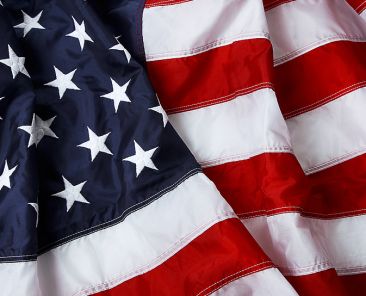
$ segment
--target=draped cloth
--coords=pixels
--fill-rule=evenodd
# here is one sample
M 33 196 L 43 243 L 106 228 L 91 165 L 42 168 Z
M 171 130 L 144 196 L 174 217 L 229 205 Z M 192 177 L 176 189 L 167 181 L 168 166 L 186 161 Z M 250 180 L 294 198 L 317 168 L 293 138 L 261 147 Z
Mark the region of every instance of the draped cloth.
M 0 5 L 0 188 L 0 271 L 1 295 L 268 295 L 364 295 L 366 288 L 366 157 L 366 107 L 366 1 L 354 0 L 263 0 L 88 0 L 1 0 Z

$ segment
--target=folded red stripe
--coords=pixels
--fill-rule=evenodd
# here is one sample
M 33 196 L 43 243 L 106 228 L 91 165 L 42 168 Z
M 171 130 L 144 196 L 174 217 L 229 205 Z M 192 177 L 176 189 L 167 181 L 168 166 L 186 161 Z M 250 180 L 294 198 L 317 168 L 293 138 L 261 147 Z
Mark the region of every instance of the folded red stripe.
M 352 91 L 358 88 L 366 86 L 366 42 L 337 41 L 319 47 L 297 58 L 275 67 L 275 88 L 280 107 L 285 117 L 291 117 L 312 110 Z
M 305 176 L 294 156 L 288 153 L 265 153 L 246 160 L 228 163 L 203 169 L 206 174 L 215 184 L 237 214 L 243 218 L 254 216 L 271 215 L 288 212 L 300 212 L 306 216 L 321 218 L 334 218 L 366 214 L 366 174 L 357 168 L 366 166 L 366 154 L 357 157 L 309 176 Z
M 149 72 L 149 76 L 158 94 L 162 104 L 168 113 L 173 113 L 196 109 L 230 100 L 240 95 L 252 92 L 258 89 L 272 86 L 272 79 L 269 65 L 272 65 L 272 48 L 270 42 L 264 38 L 239 41 L 195 55 L 187 57 L 155 61 L 148 62 L 147 67 Z
M 213 226 L 161 265 L 150 271 L 142 275 L 136 277 L 112 289 L 96 294 L 97 296 L 132 295 L 172 295 L 179 296 L 203 294 L 205 295 L 210 292 L 240 276 L 244 276 L 273 266 L 266 255 L 262 252 L 254 240 L 242 224 L 238 219 L 228 219 Z

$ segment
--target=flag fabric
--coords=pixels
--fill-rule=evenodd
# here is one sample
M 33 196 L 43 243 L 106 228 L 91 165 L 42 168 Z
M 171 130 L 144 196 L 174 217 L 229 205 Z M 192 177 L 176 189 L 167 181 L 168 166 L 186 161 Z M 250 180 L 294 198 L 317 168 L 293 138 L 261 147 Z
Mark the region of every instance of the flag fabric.
M 324 0 L 266 1 L 217 0 L 169 1 L 152 0 L 146 2 L 143 13 L 142 34 L 149 77 L 172 124 L 194 155 L 207 175 L 215 184 L 260 246 L 300 295 L 364 295 L 366 290 L 365 189 L 365 174 L 364 155 L 366 146 L 364 113 L 366 69 L 365 48 L 366 34 L 365 1 Z M 116 5 L 109 12 L 112 27 L 122 17 Z
M 366 288 L 366 210 L 364 150 L 366 143 L 364 107 L 366 73 L 364 1 L 326 0 L 265 1 L 257 0 L 88 0 L 1 0 L 0 5 L 0 174 L 0 295 L 54 296 L 63 295 L 257 295 L 364 295 Z
M 254 290 L 263 295 L 271 291 L 286 295 L 296 295 L 295 291 L 257 244 L 213 184 L 202 172 L 200 167 L 168 121 L 143 68 L 121 43 L 89 4 L 84 1 L 18 1 L 1 1 L 0 12 L 0 31 L 2 38 L 0 49 L 0 266 L 0 295 L 52 296 L 71 295 L 206 295 L 224 290 L 231 294 Z M 130 17 L 139 6 L 132 1 L 123 14 Z M 132 26 L 125 26 L 124 35 L 129 36 Z M 242 277 L 240 285 L 231 283 Z M 258 287 L 257 282 L 266 282 Z

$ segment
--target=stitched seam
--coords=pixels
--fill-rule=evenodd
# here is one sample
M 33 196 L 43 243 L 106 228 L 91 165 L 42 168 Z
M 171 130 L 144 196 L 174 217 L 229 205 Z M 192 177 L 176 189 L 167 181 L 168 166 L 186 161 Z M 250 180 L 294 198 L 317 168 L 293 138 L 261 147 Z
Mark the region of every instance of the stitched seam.
M 207 287 L 197 294 L 195 295 L 198 296 L 202 293 L 216 285 L 223 281 L 224 281 L 230 278 L 231 277 L 235 276 L 248 270 L 260 265 L 267 264 L 265 263 L 273 265 L 271 261 L 267 260 L 268 261 L 264 261 L 260 263 L 258 263 L 240 270 L 215 282 L 209 286 Z
M 5 258 L 13 258 L 28 257 L 37 256 L 37 254 L 31 254 L 27 255 L 23 255 L 7 256 L 0 256 L 0 259 Z M 0 264 L 2 263 L 1 261 Z
M 363 265 L 358 265 L 343 267 L 339 268 L 335 267 L 335 270 L 338 272 L 336 273 L 344 274 L 348 274 L 356 273 L 362 271 L 366 271 L 366 264 L 361 264 Z M 360 259 L 358 258 L 366 259 L 366 254 L 362 254 L 360 258 L 360 255 L 352 255 L 349 257 Z
M 267 260 L 253 265 L 240 270 L 221 279 L 215 282 L 209 286 L 202 290 L 197 294 L 195 295 L 197 296 L 201 295 L 203 293 L 207 290 L 208 290 L 218 284 L 232 277 L 244 272 L 257 266 L 259 266 L 265 264 L 269 264 L 273 265 L 272 262 Z M 229 282 L 227 282 L 223 285 L 225 285 Z M 209 292 L 212 293 L 212 292 L 213 291 Z M 206 293 L 205 295 L 207 295 Z
M 269 214 L 261 214 L 249 216 L 245 216 L 240 218 L 241 220 L 245 220 L 254 218 L 265 217 L 272 217 L 278 215 L 286 214 L 289 213 L 293 213 L 298 214 L 303 217 L 308 218 L 320 220 L 332 220 L 345 218 L 349 217 L 350 218 L 354 217 L 361 216 L 365 215 L 366 212 L 364 211 L 360 213 L 345 215 L 344 216 L 326 217 L 317 216 L 309 215 L 307 217 L 306 213 L 301 212 L 297 211 L 289 211 L 291 210 L 287 211 Z
M 229 281 L 222 284 L 213 290 L 203 295 L 203 296 L 207 296 L 211 294 L 225 286 L 238 279 L 243 277 L 248 276 L 255 273 L 268 269 L 273 268 L 273 266 L 269 266 L 247 273 L 241 274 L 234 278 Z
M 366 271 L 366 266 L 358 269 L 351 270 L 353 269 L 339 271 L 335 270 L 337 271 L 337 275 L 339 276 L 356 275 L 361 273 L 365 273 Z
M 364 265 L 361 266 L 353 267 L 340 268 L 336 268 L 337 274 L 340 275 L 345 275 L 356 274 L 361 272 L 365 272 L 366 270 L 366 266 Z
M 355 8 L 356 12 L 360 13 L 359 10 L 362 6 L 366 5 L 366 1 L 362 1 L 364 2 L 360 2 L 362 3 Z M 363 9 L 365 9 L 364 7 Z
M 0 268 L 2 264 L 6 264 L 19 263 L 35 263 L 37 262 L 37 258 L 31 258 L 33 259 L 28 259 L 13 261 L 15 260 L 11 261 L 0 261 Z M 35 257 L 38 255 L 33 256 Z
M 239 96 L 253 92 L 256 90 L 264 88 L 273 88 L 273 83 L 269 82 L 263 82 L 258 84 L 248 87 L 237 90 L 230 94 L 213 99 L 208 99 L 201 102 L 186 105 L 167 109 L 167 112 L 172 112 L 176 111 L 180 112 L 187 111 L 186 108 L 195 109 L 212 105 L 218 102 L 226 102 Z
M 354 37 L 346 35 L 335 35 L 333 36 L 329 36 L 324 38 L 320 40 L 315 41 L 311 43 L 293 51 L 281 57 L 274 60 L 274 62 L 275 66 L 276 66 L 285 62 L 288 60 L 292 59 L 299 55 L 314 49 L 320 45 L 332 42 L 333 41 L 342 40 L 359 41 L 363 42 L 366 41 L 366 37 Z
M 365 10 L 366 8 L 366 4 L 358 13 L 361 15 Z
M 219 97 L 214 99 L 210 99 L 204 100 L 200 102 L 172 108 L 166 110 L 169 114 L 181 112 L 188 111 L 205 107 L 217 104 L 218 103 L 222 103 L 235 99 L 240 96 L 251 93 L 257 90 L 265 88 L 269 88 L 273 89 L 273 83 L 269 82 L 263 82 L 255 85 L 239 89 L 227 95 Z
M 200 162 L 201 167 L 208 167 L 217 165 L 222 164 L 233 161 L 238 161 L 246 159 L 248 159 L 262 153 L 267 152 L 285 152 L 292 153 L 293 151 L 291 147 L 283 146 L 285 147 L 271 147 L 260 149 L 243 154 L 239 154 L 233 155 L 226 157 L 220 158 L 213 160 L 208 161 Z
M 338 270 L 336 271 L 349 270 L 363 268 L 365 268 L 365 264 L 361 265 L 357 265 L 352 267 L 351 266 L 342 268 L 335 268 Z M 358 259 L 358 255 L 354 255 L 353 257 L 357 257 Z
M 226 45 L 238 41 L 255 38 L 260 38 L 269 39 L 269 34 L 266 32 L 258 31 L 256 32 L 250 32 L 221 38 L 210 42 L 204 45 L 188 49 L 173 51 L 162 52 L 153 54 L 147 54 L 146 57 L 147 61 L 157 60 L 167 58 L 171 58 L 175 56 L 182 57 L 180 56 L 195 55 L 200 53 L 222 45 Z
M 327 103 L 336 99 L 346 94 L 363 87 L 366 86 L 366 81 L 362 81 L 351 85 L 331 94 L 326 97 L 306 106 L 302 107 L 290 112 L 284 114 L 285 119 L 289 119 L 290 118 L 301 114 L 307 112 Z
M 366 7 L 366 2 L 365 5 L 359 10 L 358 14 L 360 14 L 360 15 L 365 11 Z
M 267 11 L 272 9 L 283 4 L 290 3 L 288 2 L 292 2 L 295 0 L 276 0 L 264 6 L 264 9 Z
M 124 275 L 120 275 L 114 279 L 108 281 L 104 281 L 101 283 L 94 286 L 83 289 L 72 295 L 77 296 L 81 296 L 102 291 L 103 290 L 110 289 L 136 276 L 138 276 L 149 271 L 157 266 L 158 266 L 173 256 L 191 242 L 203 233 L 213 225 L 220 222 L 230 218 L 236 219 L 236 214 L 233 212 L 224 212 L 202 225 L 197 227 L 188 234 L 183 237 L 173 244 L 158 256 L 149 263 L 142 266 L 135 270 Z
M 309 175 L 336 165 L 337 164 L 341 163 L 349 159 L 365 153 L 366 149 L 366 147 L 364 147 L 358 150 L 346 153 L 343 155 L 330 160 L 320 164 L 314 166 L 303 171 L 307 175 Z
M 324 260 L 326 261 L 323 261 L 306 266 L 302 267 L 285 267 L 277 266 L 279 270 L 280 268 L 281 273 L 283 273 L 292 274 L 296 272 L 300 272 L 314 271 L 318 272 L 325 269 L 333 268 L 334 267 L 330 264 L 329 260 Z
M 275 0 L 271 2 L 270 2 L 263 6 L 267 7 L 270 6 L 275 5 L 283 1 L 289 1 L 287 0 Z
M 289 209 L 287 210 L 295 209 L 302 210 L 304 209 L 298 206 L 285 206 L 283 207 L 279 207 L 268 210 L 266 209 L 253 211 L 247 212 L 237 213 L 238 217 L 241 219 L 249 219 L 253 217 L 266 216 L 266 214 L 262 214 L 254 215 L 257 213 L 267 213 L 272 212 L 278 210 L 284 210 Z M 275 213 L 278 214 L 282 214 L 280 213 Z M 271 216 L 273 215 L 272 213 Z
M 237 213 L 237 215 L 241 220 L 250 219 L 258 217 L 262 217 L 279 215 L 291 212 L 299 214 L 300 216 L 304 216 L 308 215 L 313 218 L 321 220 L 336 219 L 344 217 L 354 217 L 362 215 L 366 212 L 366 208 L 362 209 L 346 211 L 341 212 L 329 213 L 322 213 L 307 211 L 303 208 L 298 206 L 285 206 L 283 207 L 279 207 L 268 210 L 264 209 L 265 210 L 258 210 L 249 212 Z M 285 210 L 282 212 L 274 212 L 278 210 Z M 342 216 L 335 217 L 340 214 Z
M 232 161 L 236 161 L 250 158 L 255 156 L 261 153 L 268 152 L 287 152 L 292 153 L 293 151 L 291 147 L 289 146 L 268 146 L 270 147 L 266 147 L 254 150 L 251 151 L 246 153 L 234 154 L 230 156 L 223 157 L 211 160 L 201 161 L 200 163 L 201 167 L 207 167 L 216 165 L 221 164 Z
M 330 36 L 326 37 L 321 40 L 315 41 L 311 43 L 293 51 L 289 53 L 274 60 L 274 66 L 277 66 L 295 58 L 322 45 L 332 42 L 341 40 L 345 40 L 359 42 L 364 42 L 366 41 L 366 37 L 362 36 L 363 37 L 359 36 L 337 35 L 333 35 L 335 36 Z
M 146 5 L 154 5 L 155 3 L 160 4 L 170 3 L 175 1 L 177 0 L 161 0 L 161 1 L 149 4 L 149 3 Z M 188 1 L 190 0 L 186 0 Z
M 173 0 L 168 0 L 166 1 L 162 1 L 150 4 L 146 4 L 145 7 L 146 8 L 150 8 L 158 6 L 163 6 L 174 5 L 183 3 L 192 1 L 190 0 L 183 0 L 179 1 Z
M 133 213 L 150 204 L 154 201 L 176 188 L 179 185 L 190 177 L 201 171 L 199 168 L 195 168 L 187 173 L 180 179 L 171 185 L 161 190 L 150 197 L 134 205 L 123 211 L 123 213 L 117 217 L 111 220 L 86 229 L 67 236 L 63 238 L 45 246 L 41 249 L 45 249 L 49 246 L 54 245 L 53 249 L 59 246 L 76 239 L 93 233 L 120 223 L 126 218 Z M 64 241 L 65 238 L 72 237 L 78 234 L 92 229 L 96 229 L 86 233 L 76 238 L 73 238 L 69 240 Z M 129 213 L 122 221 L 117 221 L 120 219 L 131 209 L 135 207 L 141 204 L 141 207 L 137 208 Z M 55 244 L 60 241 L 63 242 L 59 244 Z M 104 228 L 103 225 L 108 225 Z

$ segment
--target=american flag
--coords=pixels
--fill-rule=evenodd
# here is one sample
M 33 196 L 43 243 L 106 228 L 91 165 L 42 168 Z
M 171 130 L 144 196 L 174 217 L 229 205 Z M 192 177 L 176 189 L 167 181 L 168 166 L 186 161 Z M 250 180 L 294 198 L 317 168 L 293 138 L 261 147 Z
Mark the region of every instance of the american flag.
M 259 245 L 299 295 L 366 295 L 366 215 L 365 149 L 366 145 L 365 113 L 366 107 L 366 1 L 325 0 L 265 1 L 216 0 L 169 1 L 149 0 L 143 13 L 143 33 L 148 73 L 172 124 L 197 159 L 206 174 L 215 184 Z M 260 284 L 253 281 L 251 291 L 241 290 L 241 282 L 250 281 L 248 276 L 236 281 L 238 295 L 287 295 L 292 293 L 276 292 L 277 283 L 258 267 L 255 275 L 262 278 Z M 261 290 L 261 286 L 272 287 L 270 292 Z
M 1 0 L 0 6 L 0 200 L 0 295 L 52 296 L 117 295 L 226 295 L 231 296 L 366 295 L 366 155 L 366 101 L 366 1 L 350 0 L 135 0 Z

